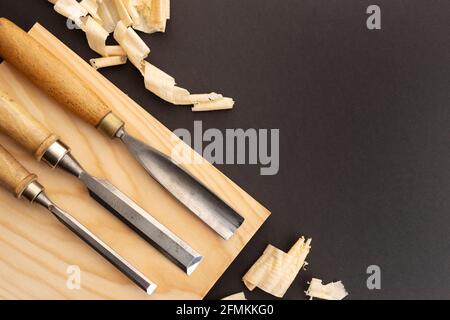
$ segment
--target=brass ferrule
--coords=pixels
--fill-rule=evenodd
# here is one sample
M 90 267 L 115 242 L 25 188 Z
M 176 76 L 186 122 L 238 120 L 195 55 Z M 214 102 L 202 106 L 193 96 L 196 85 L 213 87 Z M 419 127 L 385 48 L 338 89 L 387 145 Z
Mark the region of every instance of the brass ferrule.
M 124 127 L 124 122 L 119 118 L 111 112 L 105 116 L 96 128 L 105 134 L 110 138 L 114 138 L 119 130 Z

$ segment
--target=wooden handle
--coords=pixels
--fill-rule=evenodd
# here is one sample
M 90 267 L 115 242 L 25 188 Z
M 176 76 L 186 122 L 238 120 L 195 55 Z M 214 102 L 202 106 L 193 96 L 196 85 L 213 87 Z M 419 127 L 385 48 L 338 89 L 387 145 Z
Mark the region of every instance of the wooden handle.
M 37 179 L 36 175 L 30 173 L 2 146 L 0 144 L 0 183 L 6 187 L 7 189 L 15 194 L 15 196 L 19 198 L 28 185 Z
M 39 161 L 50 145 L 55 142 L 58 138 L 36 120 L 33 117 L 23 106 L 17 103 L 5 93 L 0 90 L 0 130 L 8 135 L 34 154 Z
M 4 18 L 0 18 L 0 56 L 24 74 L 38 86 L 60 103 L 92 125 L 98 126 L 102 120 L 110 111 L 108 107 L 97 95 L 93 90 L 89 89 L 85 83 L 61 61 L 28 34 L 10 21 Z

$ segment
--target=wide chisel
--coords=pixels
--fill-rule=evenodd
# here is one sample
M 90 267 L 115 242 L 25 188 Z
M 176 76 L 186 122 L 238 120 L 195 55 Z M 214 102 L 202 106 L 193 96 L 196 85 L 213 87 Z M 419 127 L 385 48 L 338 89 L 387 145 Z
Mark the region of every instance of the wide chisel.
M 24 107 L 16 102 L 5 93 L 0 90 L 0 131 L 5 133 L 34 154 L 38 160 L 43 160 L 53 168 L 58 167 L 63 169 L 76 177 L 83 182 L 92 196 L 96 200 L 162 253 L 168 257 L 189 275 L 193 272 L 202 260 L 202 256 L 164 226 L 106 180 L 95 178 L 86 172 L 72 155 L 69 148 L 64 144 L 53 134 L 33 117 Z
M 125 129 L 124 122 L 112 112 L 108 106 L 90 89 L 80 77 L 73 72 L 61 61 L 28 34 L 7 19 L 0 18 L 0 56 L 18 69 L 37 85 L 69 110 L 73 112 L 111 138 L 118 138 L 126 145 L 131 153 L 147 171 L 150 175 L 196 215 L 225 239 L 229 239 L 243 222 L 244 218 L 240 215 L 221 199 L 169 157 L 129 135 Z
M 98 238 L 84 226 L 73 217 L 54 204 L 47 196 L 42 185 L 38 183 L 36 175 L 32 174 L 25 169 L 4 147 L 0 145 L 0 184 L 4 185 L 8 190 L 14 193 L 17 198 L 24 198 L 33 203 L 41 205 L 52 213 L 58 220 L 95 250 L 137 285 L 149 294 L 153 293 L 157 286 L 105 243 Z

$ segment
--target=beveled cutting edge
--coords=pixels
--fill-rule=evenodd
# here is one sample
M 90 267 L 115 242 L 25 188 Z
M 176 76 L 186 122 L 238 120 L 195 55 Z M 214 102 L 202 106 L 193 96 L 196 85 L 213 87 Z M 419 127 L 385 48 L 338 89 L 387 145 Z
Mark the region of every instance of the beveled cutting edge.
M 244 218 L 235 212 L 233 209 L 175 162 L 157 150 L 143 143 L 125 132 L 123 127 L 117 131 L 116 136 L 126 145 L 129 150 L 151 176 L 170 192 L 177 199 L 226 240 L 230 238 L 243 222 Z

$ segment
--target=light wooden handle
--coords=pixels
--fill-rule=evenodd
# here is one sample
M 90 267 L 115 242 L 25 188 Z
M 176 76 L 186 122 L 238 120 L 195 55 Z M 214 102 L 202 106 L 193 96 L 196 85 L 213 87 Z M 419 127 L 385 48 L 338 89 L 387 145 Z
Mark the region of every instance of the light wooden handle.
M 19 198 L 28 185 L 37 179 L 36 175 L 29 173 L 4 147 L 0 145 L 0 183 L 6 187 L 7 189 L 15 194 L 15 196 Z
M 73 72 L 60 60 L 23 30 L 10 21 L 4 18 L 0 18 L 0 57 L 1 57 L 23 73 L 39 87 L 60 103 L 92 125 L 98 126 L 104 117 L 110 113 L 108 106 Z
M 51 144 L 55 142 L 58 138 L 36 120 L 33 117 L 23 106 L 17 103 L 5 93 L 0 90 L 0 130 L 15 140 L 20 144 L 30 151 L 34 153 L 35 157 L 40 160 L 45 152 Z

